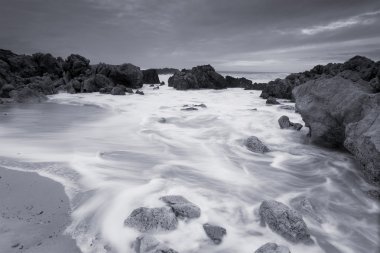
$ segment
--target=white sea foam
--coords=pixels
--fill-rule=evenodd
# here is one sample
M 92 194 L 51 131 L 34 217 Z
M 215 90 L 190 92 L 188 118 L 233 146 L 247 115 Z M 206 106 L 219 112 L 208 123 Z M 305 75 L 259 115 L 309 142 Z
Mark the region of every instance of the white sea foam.
M 170 194 L 183 195 L 202 209 L 202 216 L 189 222 L 180 221 L 178 230 L 157 234 L 157 238 L 181 253 L 201 252 L 252 252 L 268 241 L 288 245 L 293 253 L 314 252 L 374 252 L 379 245 L 377 224 L 379 211 L 379 206 L 366 198 L 361 190 L 369 187 L 360 177 L 350 156 L 340 152 L 324 149 L 308 144 L 306 139 L 307 129 L 303 129 L 299 132 L 280 129 L 276 119 L 285 114 L 294 122 L 302 122 L 300 115 L 276 106 L 268 106 L 259 97 L 260 91 L 245 91 L 241 89 L 184 91 L 178 91 L 163 85 L 158 91 L 144 85 L 145 96 L 134 95 L 116 96 L 97 94 L 59 94 L 50 97 L 50 103 L 41 105 L 46 116 L 39 115 L 37 110 L 20 120 L 19 124 L 9 122 L 1 126 L 2 147 L 0 156 L 27 162 L 12 163 L 3 158 L 1 166 L 28 169 L 25 164 L 39 162 L 53 162 L 67 164 L 60 172 L 57 168 L 48 170 L 42 163 L 34 169 L 48 176 L 64 178 L 61 183 L 70 185 L 70 196 L 73 208 L 73 221 L 67 232 L 74 236 L 83 252 L 118 252 L 123 253 L 132 251 L 130 245 L 139 233 L 122 225 L 134 208 L 164 206 L 159 197 Z M 266 227 L 260 226 L 257 210 L 261 202 L 266 199 L 275 199 L 289 205 L 291 200 L 299 195 L 311 198 L 324 222 L 322 225 L 307 217 L 305 219 L 316 242 L 315 246 L 292 245 Z M 201 225 L 207 222 L 218 224 L 227 229 L 227 236 L 220 246 L 210 244 Z M 266 154 L 251 153 L 243 145 L 245 139 L 253 134 L 259 138 L 273 151 Z M 60 110 L 51 112 L 54 104 L 76 105 L 71 113 L 75 121 L 70 120 L 68 114 L 59 125 L 43 117 L 53 117 Z M 183 105 L 205 103 L 208 108 L 201 108 L 197 111 L 181 111 Z M 36 122 L 33 130 L 28 129 L 31 121 Z M 16 119 L 21 111 L 11 111 Z M 160 76 L 161 80 L 167 81 L 168 76 Z M 165 117 L 165 124 L 159 121 Z M 42 123 L 36 119 L 46 119 Z

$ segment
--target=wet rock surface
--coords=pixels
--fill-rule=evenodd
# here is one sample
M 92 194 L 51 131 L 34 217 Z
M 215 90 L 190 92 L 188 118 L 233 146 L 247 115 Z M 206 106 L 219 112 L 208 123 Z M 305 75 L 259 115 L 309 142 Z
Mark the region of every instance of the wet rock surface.
M 281 129 L 291 129 L 299 131 L 303 127 L 302 124 L 298 123 L 294 123 L 289 120 L 289 117 L 282 115 L 278 120 L 279 125 Z
M 265 153 L 270 151 L 270 149 L 263 143 L 262 143 L 260 139 L 259 139 L 255 136 L 251 136 L 245 140 L 245 145 L 249 151 L 256 153 Z
M 212 240 L 214 244 L 218 244 L 222 243 L 222 240 L 223 238 L 227 233 L 226 229 L 220 226 L 212 225 L 207 223 L 203 225 L 203 228 L 207 236 Z
M 188 219 L 196 218 L 200 217 L 201 213 L 201 209 L 197 206 L 183 197 L 178 195 L 168 195 L 170 196 L 165 196 L 160 198 L 160 200 L 164 201 L 166 203 L 170 206 L 177 217 L 182 218 L 190 218 Z

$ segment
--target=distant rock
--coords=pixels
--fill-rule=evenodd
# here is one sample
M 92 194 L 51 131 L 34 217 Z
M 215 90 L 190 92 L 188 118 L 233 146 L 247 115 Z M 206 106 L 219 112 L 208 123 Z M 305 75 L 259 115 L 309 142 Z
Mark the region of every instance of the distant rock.
M 195 67 L 190 70 L 183 70 L 179 72 L 176 72 L 173 76 L 169 78 L 168 83 L 169 81 L 169 87 L 172 87 L 178 90 L 197 89 L 222 89 L 227 88 L 227 83 L 223 76 L 215 72 L 214 68 L 209 65 L 205 65 L 203 66 L 199 66 Z
M 256 153 L 265 153 L 270 151 L 268 147 L 264 144 L 255 136 L 251 136 L 245 141 L 245 145 L 249 151 Z
M 127 94 L 125 92 L 125 87 L 119 86 L 115 86 L 117 87 L 113 87 L 111 91 L 111 94 L 114 95 L 123 95 Z
M 266 101 L 266 104 L 275 105 L 281 104 L 273 97 L 268 97 Z
M 291 122 L 287 116 L 283 115 L 278 120 L 279 125 L 281 129 L 293 129 L 298 131 L 303 127 L 302 124 L 298 123 L 295 123 Z
M 264 90 L 267 84 L 265 83 L 256 83 L 255 81 L 255 83 L 248 85 L 243 89 L 247 90 Z
M 247 79 L 243 77 L 241 78 L 237 78 L 229 76 L 226 76 L 227 87 L 230 88 L 246 88 L 252 86 L 252 81 Z
M 136 238 L 135 242 L 131 245 L 136 253 L 179 253 L 163 244 L 154 237 L 151 235 L 146 234 L 140 236 Z
M 213 225 L 207 223 L 203 225 L 204 230 L 206 234 L 214 243 L 215 244 L 219 244 L 221 243 L 223 238 L 226 234 L 227 232 L 225 228 L 219 226 Z
M 263 201 L 259 209 L 259 213 L 261 218 L 262 224 L 267 224 L 270 229 L 282 236 L 286 239 L 294 243 L 302 242 L 306 244 L 313 244 L 308 228 L 302 217 L 298 212 L 279 202 L 272 200 L 268 201 Z
M 200 217 L 201 211 L 201 209 L 197 206 L 183 197 L 178 195 L 168 195 L 170 196 L 165 196 L 160 198 L 160 200 L 164 201 L 166 203 L 170 206 L 177 217 L 182 218 L 190 218 L 188 219 L 196 218 Z
M 102 88 L 113 87 L 114 85 L 114 84 L 110 79 L 105 76 L 101 74 L 95 74 L 95 75 L 85 80 L 83 84 L 82 92 L 97 92 Z
M 296 101 L 296 109 L 301 115 L 307 127 L 309 127 L 311 140 L 316 143 L 333 147 L 344 147 L 355 156 L 356 159 L 361 163 L 364 176 L 371 182 L 380 186 L 380 130 L 380 113 L 380 93 L 373 93 L 373 87 L 368 83 L 361 79 L 356 82 L 337 76 L 332 78 L 321 78 L 317 80 L 308 82 L 295 88 L 293 94 Z M 361 75 L 367 79 L 371 77 L 367 72 L 368 68 L 364 68 L 363 72 L 360 71 Z M 350 64 L 348 68 L 353 68 Z
M 194 111 L 199 110 L 195 107 L 191 106 L 192 107 L 187 107 L 180 109 L 183 111 Z
M 291 253 L 288 247 L 280 245 L 278 245 L 274 243 L 267 243 L 255 251 L 255 253 Z
M 25 87 L 18 90 L 11 90 L 9 94 L 12 99 L 17 103 L 39 103 L 47 100 L 47 97 L 43 94 L 35 90 L 31 89 L 27 87 Z
M 138 91 L 137 89 L 135 93 L 140 95 L 144 95 L 144 92 L 139 90 Z
M 89 66 L 90 61 L 84 57 L 76 54 L 71 54 L 65 61 L 63 64 L 63 69 L 68 75 L 68 79 L 72 79 L 81 75 L 86 73 L 86 71 L 90 69 L 90 64 Z
M 158 74 L 156 70 L 154 69 L 147 69 L 142 71 L 143 75 L 143 83 L 146 84 L 159 84 L 160 82 Z
M 101 74 L 107 77 L 112 80 L 115 85 L 122 85 L 128 88 L 132 88 L 137 89 L 143 87 L 143 73 L 140 68 L 132 64 L 128 63 L 120 65 L 111 65 L 102 63 L 94 66 L 93 72 L 96 74 Z
M 169 231 L 177 228 L 178 222 L 175 214 L 170 207 L 153 208 L 149 208 L 141 207 L 134 210 L 125 221 L 124 224 L 129 227 L 133 228 L 141 232 Z

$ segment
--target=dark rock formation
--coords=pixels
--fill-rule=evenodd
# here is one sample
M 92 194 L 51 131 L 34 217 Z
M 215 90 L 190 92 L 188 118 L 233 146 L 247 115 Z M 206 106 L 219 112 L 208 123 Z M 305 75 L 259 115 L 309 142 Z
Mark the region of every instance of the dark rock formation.
M 272 97 L 268 97 L 266 101 L 266 104 L 275 105 L 281 104 L 275 99 L 277 98 Z
M 110 65 L 102 63 L 94 66 L 93 71 L 95 74 L 101 74 L 107 77 L 113 81 L 117 85 L 122 85 L 126 87 L 133 88 L 141 88 L 143 84 L 143 73 L 140 68 L 129 63 L 124 64 L 120 65 Z
M 63 70 L 68 74 L 68 78 L 71 79 L 79 76 L 86 73 L 86 71 L 90 69 L 90 64 L 89 66 L 90 61 L 84 57 L 76 54 L 71 54 L 65 61 L 63 65 Z
M 159 84 L 160 82 L 159 77 L 156 70 L 154 69 L 147 69 L 142 71 L 143 75 L 143 83 L 146 84 Z
M 178 90 L 197 89 L 222 89 L 227 88 L 227 83 L 223 76 L 215 72 L 214 68 L 209 65 L 205 65 L 203 66 L 199 66 L 195 67 L 190 70 L 183 70 L 179 72 L 176 72 L 173 76 L 169 78 L 168 83 L 169 81 L 169 87 L 172 87 Z
M 140 95 L 144 95 L 144 92 L 139 90 L 138 91 L 137 89 L 135 93 Z
M 278 120 L 279 125 L 281 129 L 293 129 L 298 131 L 303 127 L 302 124 L 298 123 L 295 123 L 291 122 L 287 116 L 283 115 Z
M 274 243 L 267 243 L 255 251 L 255 253 L 290 253 L 290 251 L 288 247 L 280 245 L 278 245 Z
M 142 235 L 138 237 L 137 237 L 135 241 L 132 245 L 133 248 L 136 253 L 179 253 L 163 244 L 154 237 L 150 235 Z
M 157 208 L 150 208 L 140 207 L 142 208 L 135 209 L 124 222 L 125 226 L 131 227 L 141 232 L 167 231 L 176 229 L 178 222 L 176 217 L 174 213 L 171 208 L 167 207 Z
M 110 87 L 111 89 L 114 85 L 114 84 L 110 79 L 105 76 L 101 74 L 95 74 L 95 75 L 87 79 L 83 82 L 83 87 L 82 92 L 97 92 L 101 89 Z
M 270 151 L 268 147 L 264 144 L 255 136 L 251 136 L 245 141 L 245 145 L 249 151 L 256 153 L 265 153 Z
M 214 243 L 215 244 L 219 244 L 221 243 L 223 238 L 226 234 L 226 229 L 222 227 L 206 223 L 206 224 L 203 225 L 204 230 L 206 234 Z
M 286 239 L 292 242 L 297 243 L 302 242 L 306 244 L 311 244 L 312 242 L 308 228 L 302 217 L 298 212 L 279 202 L 271 200 L 273 201 L 263 201 L 259 209 L 259 212 L 261 219 L 263 225 L 267 224 L 272 230 L 282 236 Z
M 309 81 L 321 78 L 330 78 L 338 75 L 344 78 L 352 81 L 356 81 L 360 79 L 370 83 L 373 91 L 378 93 L 380 90 L 380 83 L 379 79 L 380 63 L 376 63 L 366 57 L 356 56 L 344 63 L 330 63 L 324 66 L 320 65 L 315 66 L 313 69 L 300 73 L 289 74 L 285 79 L 277 79 L 268 83 L 263 90 L 262 97 L 271 96 L 278 98 L 292 99 L 292 91 L 295 87 L 303 84 Z
M 201 211 L 201 209 L 197 206 L 183 197 L 178 195 L 168 195 L 170 196 L 165 196 L 160 198 L 160 201 L 161 200 L 168 204 L 172 209 L 175 214 L 178 218 L 187 218 L 191 219 L 192 218 L 196 218 L 200 217 Z
M 317 143 L 334 147 L 339 147 L 343 146 L 356 157 L 356 158 L 362 165 L 362 170 L 366 178 L 371 182 L 380 186 L 380 93 L 373 93 L 373 87 L 363 79 L 358 79 L 357 82 L 338 76 L 331 78 L 321 78 L 317 80 L 310 81 L 294 89 L 293 94 L 296 100 L 296 108 L 309 128 L 311 140 Z M 373 76 L 367 68 L 358 68 L 362 77 L 368 79 Z M 352 69 L 356 61 L 353 61 L 345 67 Z
M 265 83 L 258 83 L 254 82 L 256 83 L 251 84 L 244 88 L 246 90 L 264 90 L 267 84 Z
M 37 91 L 27 87 L 25 87 L 18 90 L 14 90 L 10 91 L 10 97 L 17 103 L 39 103 L 44 101 L 47 100 L 46 96 L 43 94 Z
M 252 86 L 252 81 L 247 79 L 243 77 L 244 78 L 235 78 L 230 76 L 226 76 L 227 87 L 230 88 L 246 88 Z
M 113 87 L 111 91 L 111 94 L 114 95 L 123 95 L 127 94 L 125 92 L 125 87 L 121 86 L 115 86 L 117 87 Z

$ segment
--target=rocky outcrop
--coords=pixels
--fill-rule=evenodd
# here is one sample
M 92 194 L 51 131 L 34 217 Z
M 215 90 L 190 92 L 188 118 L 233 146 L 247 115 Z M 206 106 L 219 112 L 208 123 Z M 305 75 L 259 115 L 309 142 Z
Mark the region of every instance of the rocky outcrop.
M 112 80 L 115 85 L 122 85 L 126 87 L 133 88 L 137 89 L 143 87 L 143 73 L 140 68 L 132 64 L 128 63 L 120 65 L 111 65 L 102 63 L 93 67 L 93 72 L 96 74 L 101 74 L 107 77 Z
M 177 72 L 171 77 L 170 77 L 168 81 L 169 87 L 172 87 L 178 90 L 197 89 L 222 89 L 227 88 L 227 83 L 223 76 L 217 73 L 214 68 L 209 65 L 205 65 L 203 66 L 199 66 L 195 67 L 190 70 L 184 70 Z
M 264 144 L 255 136 L 250 136 L 252 137 L 247 138 L 247 140 L 245 140 L 245 145 L 249 151 L 256 153 L 265 153 L 270 151 L 268 147 Z
M 310 81 L 322 78 L 331 78 L 336 76 L 340 76 L 351 81 L 363 80 L 371 84 L 372 89 L 375 93 L 380 91 L 380 83 L 379 78 L 380 64 L 379 62 L 375 62 L 365 57 L 360 56 L 356 56 L 344 63 L 330 63 L 324 66 L 320 65 L 315 66 L 313 69 L 300 73 L 289 74 L 285 79 L 277 79 L 268 83 L 262 92 L 262 97 L 265 98 L 272 96 L 277 98 L 292 99 L 292 90 L 296 87 Z
M 200 217 L 201 211 L 201 209 L 197 206 L 183 197 L 178 195 L 171 195 L 167 196 L 164 196 L 159 199 L 163 201 L 170 206 L 175 214 L 178 218 L 187 218 L 189 219 L 196 218 Z
M 260 218 L 263 225 L 267 224 L 270 229 L 282 236 L 286 239 L 294 243 L 302 242 L 306 244 L 310 244 L 314 242 L 312 242 L 308 228 L 302 217 L 298 212 L 279 202 L 273 200 L 269 201 L 263 201 L 259 209 Z
M 169 231 L 177 228 L 178 222 L 176 217 L 174 213 L 171 208 L 167 207 L 155 208 L 151 208 L 141 207 L 134 210 L 123 223 L 127 226 L 133 228 L 141 232 Z
M 287 116 L 283 115 L 278 120 L 279 125 L 281 129 L 293 129 L 299 131 L 303 127 L 302 124 L 298 123 L 295 123 L 291 122 Z
M 370 83 L 361 78 L 368 80 L 373 76 L 371 68 L 360 68 L 356 67 L 356 73 L 361 77 L 355 81 L 338 76 L 331 78 L 322 78 L 308 82 L 299 86 L 293 90 L 293 94 L 296 101 L 296 109 L 301 115 L 306 125 L 310 130 L 309 134 L 312 141 L 319 144 L 335 147 L 344 147 L 355 156 L 357 160 L 361 163 L 364 176 L 371 182 L 380 186 L 380 130 L 380 93 L 374 93 L 374 88 Z M 350 71 L 357 65 L 356 61 L 345 63 Z M 367 63 L 372 66 L 371 62 Z
M 280 245 L 278 245 L 274 243 L 267 243 L 255 251 L 255 253 L 290 253 L 290 251 L 288 247 Z
M 65 61 L 63 65 L 63 69 L 67 75 L 68 79 L 70 80 L 81 75 L 82 75 L 86 74 L 87 70 L 90 70 L 90 60 L 89 60 L 82 56 L 75 54 L 71 54 Z
M 226 234 L 227 233 L 226 229 L 220 226 L 212 225 L 207 223 L 203 225 L 204 230 L 207 236 L 212 240 L 214 244 L 219 244 L 221 243 L 223 238 Z
M 143 75 L 143 83 L 146 84 L 159 84 L 160 82 L 160 80 L 157 71 L 154 69 L 147 69 L 142 71 Z
M 227 87 L 230 88 L 246 88 L 252 86 L 252 81 L 247 79 L 243 77 L 244 78 L 237 78 L 229 76 L 226 76 L 225 78 L 227 83 Z
M 265 83 L 255 83 L 257 82 L 253 83 L 249 85 L 244 88 L 246 90 L 263 90 L 265 89 L 267 84 Z

